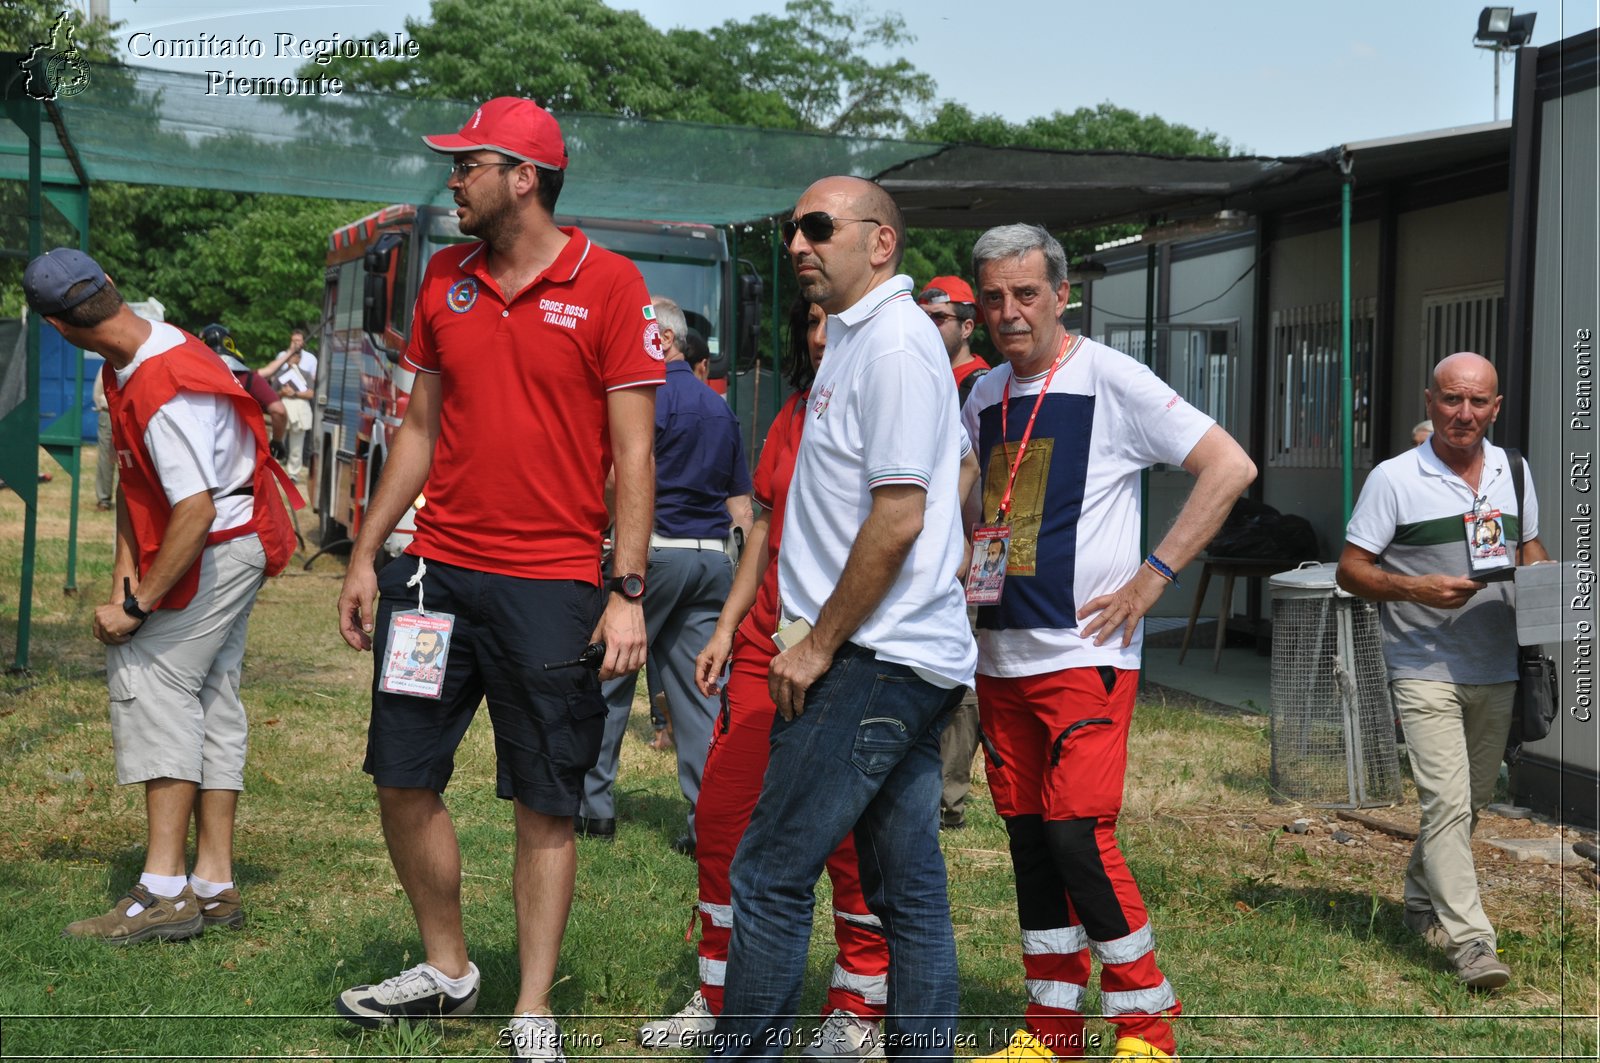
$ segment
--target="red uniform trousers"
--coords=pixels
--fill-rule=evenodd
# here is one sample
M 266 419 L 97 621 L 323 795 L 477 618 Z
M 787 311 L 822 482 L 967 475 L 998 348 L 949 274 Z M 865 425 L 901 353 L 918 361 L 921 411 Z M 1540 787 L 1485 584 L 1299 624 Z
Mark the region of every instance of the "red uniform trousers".
M 1123 799 L 1128 737 L 1139 673 L 1105 667 L 1087 667 L 1013 678 L 978 675 L 977 686 L 991 792 L 1010 835 L 1029 1002 L 1026 1014 L 1029 1030 L 1061 1057 L 1085 1054 L 1083 1003 L 1094 954 L 1101 962 L 1101 1008 L 1120 1036 L 1139 1037 L 1171 1055 L 1177 1046 L 1168 1018 L 1180 1013 L 1180 1004 L 1156 963 L 1148 915 L 1114 834 Z
M 712 1012 L 720 1015 L 732 918 L 729 871 L 734 852 L 750 820 L 761 789 L 769 757 L 769 737 L 776 710 L 767 688 L 770 656 L 740 633 L 734 639 L 724 718 L 714 729 L 697 806 L 699 905 L 702 929 L 698 950 L 702 994 Z M 886 1000 L 889 956 L 880 921 L 869 911 L 862 892 L 853 837 L 847 836 L 826 862 L 832 884 L 835 936 L 838 949 L 823 1014 L 839 1008 L 869 1019 L 881 1018 Z

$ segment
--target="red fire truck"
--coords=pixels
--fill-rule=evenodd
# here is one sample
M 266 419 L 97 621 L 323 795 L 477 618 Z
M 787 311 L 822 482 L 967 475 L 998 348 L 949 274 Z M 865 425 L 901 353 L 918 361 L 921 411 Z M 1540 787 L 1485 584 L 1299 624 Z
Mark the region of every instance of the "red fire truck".
M 426 262 L 441 247 L 471 239 L 460 232 L 453 208 L 395 204 L 343 227 L 330 234 L 316 387 L 319 445 L 312 499 L 319 514 L 320 541 L 324 548 L 357 534 L 368 500 L 377 486 L 390 441 L 404 414 L 414 375 L 400 362 L 409 334 L 413 304 Z M 713 382 L 723 379 L 736 350 L 745 363 L 753 358 L 758 331 L 762 282 L 749 265 L 733 259 L 722 229 L 698 224 L 558 218 L 562 225 L 578 224 L 594 242 L 631 259 L 639 268 L 650 291 L 678 301 L 690 326 L 704 336 L 712 353 Z M 397 555 L 411 541 L 414 508 L 385 543 L 387 553 Z

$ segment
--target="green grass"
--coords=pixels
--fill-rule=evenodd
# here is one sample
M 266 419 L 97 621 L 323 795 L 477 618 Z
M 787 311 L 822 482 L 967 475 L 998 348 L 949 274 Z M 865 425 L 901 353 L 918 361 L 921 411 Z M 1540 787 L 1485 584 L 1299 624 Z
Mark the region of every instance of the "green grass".
M 88 635 L 89 617 L 108 582 L 110 519 L 84 509 L 77 598 L 63 597 L 66 484 L 44 486 L 30 675 L 0 679 L 0 1052 L 9 1057 L 504 1057 L 496 1039 L 516 986 L 509 808 L 493 797 L 491 732 L 481 720 L 466 739 L 447 798 L 462 839 L 467 934 L 484 979 L 478 1018 L 364 1033 L 331 1015 L 331 998 L 347 985 L 384 978 L 416 960 L 420 942 L 384 850 L 371 784 L 362 771 L 368 658 L 344 649 L 333 624 L 340 563 L 333 557 L 269 583 L 254 612 L 244 682 L 253 723 L 246 793 L 241 804 L 236 875 L 249 907 L 247 927 L 189 942 L 114 948 L 59 937 L 63 924 L 107 908 L 137 875 L 142 859 L 142 792 L 113 785 L 101 651 Z M 1162 965 L 1185 1005 L 1179 1029 L 1183 1059 L 1595 1058 L 1596 900 L 1577 877 L 1516 876 L 1485 895 L 1516 978 L 1506 991 L 1485 997 L 1461 990 L 1443 961 L 1404 931 L 1398 899 L 1405 852 L 1381 839 L 1355 851 L 1272 827 L 1308 812 L 1270 804 L 1264 720 L 1209 715 L 1190 705 L 1145 702 L 1137 713 L 1122 839 L 1153 915 Z M 639 1020 L 676 1009 L 696 985 L 693 946 L 685 941 L 695 895 L 694 865 L 668 848 L 683 824 L 671 755 L 650 751 L 642 704 L 624 749 L 617 842 L 581 842 L 577 896 L 554 995 L 576 1059 L 642 1054 L 630 1037 Z M 965 830 L 943 835 L 961 967 L 963 1034 L 976 1052 L 1001 1047 L 1024 1003 L 1006 835 L 980 781 Z M 9 493 L 0 502 L 0 650 L 8 663 L 14 650 L 22 506 Z M 814 938 L 805 1008 L 818 1009 L 832 956 L 823 931 Z

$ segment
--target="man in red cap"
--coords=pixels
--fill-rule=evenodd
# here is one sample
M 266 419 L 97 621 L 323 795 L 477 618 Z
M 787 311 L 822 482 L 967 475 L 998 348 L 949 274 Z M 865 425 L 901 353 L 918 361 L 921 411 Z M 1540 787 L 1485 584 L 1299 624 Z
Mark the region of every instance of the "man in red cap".
M 576 879 L 573 828 L 585 774 L 597 760 L 607 711 L 598 680 L 636 671 L 645 661 L 644 575 L 652 517 L 654 400 L 665 374 L 659 329 L 642 278 L 632 263 L 552 220 L 568 157 L 557 121 L 532 100 L 500 97 L 481 105 L 458 134 L 424 137 L 428 148 L 453 157 L 448 179 L 463 233 L 480 239 L 436 252 L 419 287 L 404 364 L 416 374 L 408 408 L 353 550 L 338 607 L 341 635 L 357 650 L 376 649 L 366 769 L 374 778 L 390 857 L 418 921 L 425 961 L 378 984 L 353 987 L 335 1001 L 339 1012 L 360 1025 L 377 1026 L 402 1017 L 467 1015 L 476 1004 L 480 972 L 468 959 L 460 906 L 461 863 L 455 830 L 441 796 L 452 770 L 454 753 L 480 701 L 486 699 L 496 739 L 499 797 L 513 801 L 516 847 L 513 884 L 521 978 L 512 1022 L 502 1035 L 514 1059 L 564 1059 L 548 1000 Z M 448 645 L 440 675 L 422 684 L 404 677 L 404 655 L 427 630 Z M 408 556 L 375 573 L 373 558 L 426 483 Z M 601 587 L 600 545 L 608 517 L 604 485 L 615 469 L 614 579 Z M 606 644 L 599 670 L 544 667 L 577 658 L 592 641 Z
M 932 278 L 917 297 L 918 304 L 938 328 L 948 354 L 958 389 L 958 401 L 964 403 L 975 382 L 992 367 L 969 349 L 970 338 L 976 326 L 977 310 L 976 301 L 970 286 L 959 277 L 945 275 Z

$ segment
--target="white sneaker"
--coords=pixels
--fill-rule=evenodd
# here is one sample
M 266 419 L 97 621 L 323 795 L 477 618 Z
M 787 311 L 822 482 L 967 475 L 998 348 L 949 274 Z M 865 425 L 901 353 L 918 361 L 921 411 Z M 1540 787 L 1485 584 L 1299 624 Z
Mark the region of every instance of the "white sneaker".
M 508 1048 L 509 1057 L 512 1063 L 535 1063 L 565 1063 L 560 1027 L 553 1017 L 523 1014 L 512 1018 L 508 1026 L 501 1031 L 501 1043 Z
M 710 1010 L 701 992 L 697 989 L 684 1007 L 673 1016 L 649 1022 L 640 1027 L 638 1042 L 640 1047 L 646 1049 L 675 1048 L 691 1048 L 699 1046 L 698 1038 L 714 1031 L 716 1024 L 716 1017 Z
M 452 996 L 437 979 L 435 969 L 423 962 L 375 985 L 359 985 L 345 991 L 335 1000 L 336 1010 L 347 1019 L 361 1026 L 373 1028 L 403 1019 L 463 1017 L 472 1014 L 478 995 L 480 976 L 475 964 L 469 964 L 470 988 L 460 996 Z
M 883 1059 L 884 1055 L 879 1022 L 862 1018 L 842 1009 L 835 1009 L 824 1021 L 809 1044 L 801 1052 L 801 1058 L 851 1060 Z

